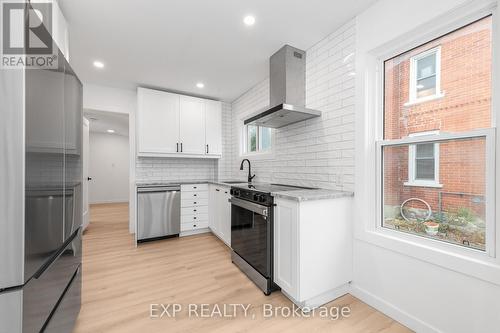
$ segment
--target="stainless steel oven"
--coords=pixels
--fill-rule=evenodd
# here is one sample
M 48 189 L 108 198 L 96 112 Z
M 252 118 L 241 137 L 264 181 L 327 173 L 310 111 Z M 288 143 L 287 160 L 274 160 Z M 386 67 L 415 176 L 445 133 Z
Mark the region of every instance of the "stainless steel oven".
M 264 206 L 235 198 L 231 198 L 231 217 L 231 230 L 232 248 L 239 256 L 243 258 L 264 277 L 270 277 L 271 273 L 271 262 L 270 258 L 271 238 L 271 234 L 272 216 L 269 215 L 271 207 Z
M 251 189 L 246 190 L 233 188 L 231 192 L 232 196 L 231 201 L 231 229 L 232 261 L 267 295 L 277 288 L 273 281 L 273 206 L 272 197 L 262 193 L 256 193 Z

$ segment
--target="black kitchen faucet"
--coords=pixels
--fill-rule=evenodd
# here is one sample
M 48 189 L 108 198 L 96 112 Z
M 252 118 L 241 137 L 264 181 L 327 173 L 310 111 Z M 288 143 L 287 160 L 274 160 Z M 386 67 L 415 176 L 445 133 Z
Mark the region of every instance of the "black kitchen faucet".
M 240 170 L 243 170 L 244 162 L 247 161 L 248 163 L 249 170 L 248 171 L 248 182 L 251 183 L 253 178 L 255 177 L 255 175 L 251 175 L 251 164 L 250 160 L 246 159 L 245 159 L 243 160 L 242 161 L 240 166 Z

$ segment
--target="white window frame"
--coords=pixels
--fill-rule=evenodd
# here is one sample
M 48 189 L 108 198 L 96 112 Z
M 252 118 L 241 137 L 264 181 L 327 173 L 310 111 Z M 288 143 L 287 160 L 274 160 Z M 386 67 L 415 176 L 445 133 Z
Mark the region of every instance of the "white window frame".
M 494 175 L 500 173 L 500 163 L 495 163 L 496 156 L 500 156 L 500 136 L 496 135 L 497 119 L 500 119 L 500 42 L 500 22 L 498 16 L 498 3 L 494 1 L 478 2 L 474 1 L 443 13 L 430 20 L 394 37 L 370 49 L 361 49 L 356 53 L 359 58 L 359 71 L 356 77 L 357 94 L 356 123 L 356 166 L 355 204 L 354 217 L 359 223 L 354 223 L 354 238 L 360 244 L 366 242 L 386 250 L 391 251 L 489 282 L 500 285 L 500 255 L 495 254 L 500 247 L 500 228 L 496 219 L 495 206 L 500 208 L 500 178 Z M 382 228 L 380 223 L 381 211 L 381 181 L 380 147 L 384 132 L 384 60 L 389 59 L 485 17 L 492 15 L 493 24 L 492 29 L 493 52 L 492 61 L 492 108 L 488 153 L 488 178 L 495 177 L 487 186 L 488 231 L 494 235 L 487 242 L 490 252 L 483 252 L 422 237 Z M 423 137 L 411 138 L 412 142 L 424 142 Z M 447 134 L 440 134 L 441 139 Z
M 240 149 L 240 157 L 251 157 L 255 159 L 270 159 L 274 158 L 275 144 L 275 130 L 271 128 L 271 143 L 269 149 L 262 150 L 260 139 L 261 133 L 261 126 L 256 125 L 257 129 L 257 150 L 253 152 L 248 151 L 249 146 L 248 137 L 249 139 L 248 132 L 248 125 L 244 125 L 242 120 L 241 122 Z
M 404 106 L 409 106 L 420 103 L 430 101 L 444 97 L 444 92 L 441 91 L 441 46 L 438 46 L 422 52 L 410 58 L 410 64 L 409 101 Z M 417 96 L 417 64 L 419 60 L 432 54 L 435 54 L 436 58 L 436 90 L 435 94 L 419 98 Z
M 434 180 L 421 180 L 416 178 L 416 145 L 410 145 L 408 153 L 408 181 L 404 183 L 404 186 L 429 187 L 437 188 L 441 188 L 444 186 L 439 182 L 440 156 L 439 147 L 439 143 L 434 143 Z M 440 131 L 427 131 L 425 132 L 413 133 L 408 136 L 410 137 L 425 136 L 434 135 L 438 135 Z
M 485 144 L 486 163 L 485 180 L 486 233 L 485 242 L 485 251 L 480 250 L 458 244 L 449 243 L 437 239 L 413 240 L 425 243 L 431 242 L 428 244 L 438 249 L 445 248 L 463 254 L 495 257 L 495 190 L 495 136 L 496 130 L 493 128 L 484 129 L 458 133 L 448 133 L 428 135 L 421 135 L 393 140 L 380 140 L 376 142 L 377 153 L 376 157 L 377 169 L 377 213 L 376 226 L 375 230 L 380 233 L 389 235 L 403 239 L 411 240 L 415 237 L 422 238 L 422 236 L 405 233 L 401 231 L 389 229 L 383 226 L 384 218 L 384 193 L 383 182 L 384 178 L 383 157 L 383 149 L 386 147 L 413 146 L 417 144 L 431 143 L 438 144 L 442 142 L 454 140 L 464 140 L 478 138 L 485 138 Z

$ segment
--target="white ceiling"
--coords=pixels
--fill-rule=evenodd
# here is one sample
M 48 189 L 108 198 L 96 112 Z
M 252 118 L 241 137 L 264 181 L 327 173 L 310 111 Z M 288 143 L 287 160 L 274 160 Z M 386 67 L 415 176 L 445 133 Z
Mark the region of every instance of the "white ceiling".
M 268 57 L 286 43 L 302 49 L 309 48 L 370 5 L 376 0 L 254 0 L 250 1 L 230 0 L 78 0 L 59 0 L 63 12 L 70 26 L 70 63 L 83 82 L 125 88 L 134 88 L 141 85 L 231 101 L 268 76 Z M 242 21 L 247 13 L 256 16 L 256 24 L 251 27 L 245 26 Z M 107 66 L 102 70 L 98 70 L 92 66 L 93 60 L 101 60 Z M 199 80 L 205 84 L 205 89 L 198 89 L 195 85 Z
M 89 128 L 90 132 L 104 133 L 111 135 L 120 135 L 128 137 L 129 133 L 129 125 L 128 114 L 123 114 L 114 112 L 110 112 L 85 109 L 83 114 L 89 121 Z M 115 132 L 111 134 L 107 132 L 108 128 L 114 130 Z

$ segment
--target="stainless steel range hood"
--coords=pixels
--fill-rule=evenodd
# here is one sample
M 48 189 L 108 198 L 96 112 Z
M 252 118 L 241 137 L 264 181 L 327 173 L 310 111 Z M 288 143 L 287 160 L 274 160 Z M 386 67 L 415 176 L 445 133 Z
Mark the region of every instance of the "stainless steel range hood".
M 270 57 L 270 106 L 264 109 L 259 111 L 244 121 L 245 125 L 249 124 L 272 128 L 279 128 L 312 118 L 321 116 L 321 111 L 305 108 L 305 70 L 306 52 L 287 45 L 285 45 Z

